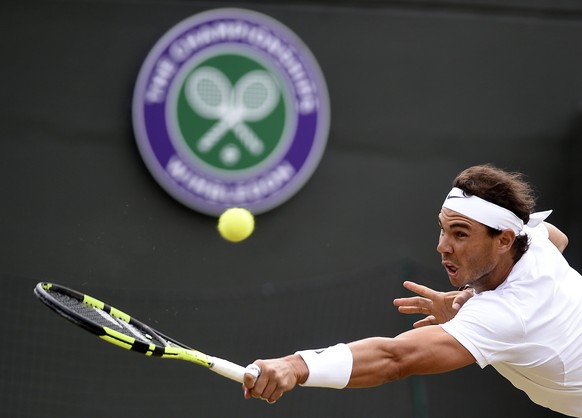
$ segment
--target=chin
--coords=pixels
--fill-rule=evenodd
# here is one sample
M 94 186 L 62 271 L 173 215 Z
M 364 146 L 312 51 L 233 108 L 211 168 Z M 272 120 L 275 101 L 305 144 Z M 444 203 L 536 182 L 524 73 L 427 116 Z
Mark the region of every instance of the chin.
M 452 286 L 458 289 L 459 288 L 469 283 L 470 282 L 467 282 L 458 277 L 453 277 L 449 276 L 449 280 Z

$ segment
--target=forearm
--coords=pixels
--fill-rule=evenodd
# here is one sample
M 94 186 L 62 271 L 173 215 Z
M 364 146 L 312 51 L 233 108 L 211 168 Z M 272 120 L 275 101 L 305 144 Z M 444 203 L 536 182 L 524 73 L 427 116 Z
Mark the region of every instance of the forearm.
M 406 377 L 401 366 L 403 363 L 403 356 L 392 338 L 373 337 L 358 341 L 348 344 L 353 356 L 353 364 L 351 376 L 348 385 L 351 388 L 360 388 L 377 386 Z
M 371 387 L 398 380 L 412 375 L 441 373 L 457 369 L 474 363 L 475 359 L 468 350 L 439 326 L 428 326 L 407 331 L 393 338 L 373 337 L 348 344 L 353 356 L 353 365 L 348 387 L 354 388 Z
M 346 344 L 339 344 L 323 349 L 298 351 L 294 356 L 289 356 L 286 360 L 294 364 L 293 368 L 301 372 L 297 376 L 298 383 L 304 386 L 324 387 L 340 389 L 346 387 L 359 388 L 377 386 L 402 377 L 399 371 L 400 357 L 398 351 L 397 344 L 392 344 L 393 338 L 374 337 Z
M 474 359 L 466 349 L 438 326 L 431 326 L 408 331 L 393 338 L 373 337 L 353 342 L 343 346 L 349 349 L 349 357 L 342 350 L 336 351 L 335 346 L 325 350 L 307 350 L 314 355 L 305 356 L 308 372 L 308 376 L 304 386 L 364 388 L 376 386 L 401 379 L 414 374 L 431 374 L 452 370 L 473 363 Z
M 339 389 L 346 387 L 359 388 L 376 386 L 415 374 L 431 374 L 453 370 L 474 363 L 475 359 L 458 341 L 448 334 L 439 326 L 429 326 L 408 331 L 393 338 L 374 337 L 346 344 L 338 344 L 325 349 L 300 351 L 287 357 L 269 360 L 257 360 L 255 363 L 261 371 L 258 377 L 249 373 L 244 376 L 245 398 L 258 397 L 274 403 L 286 392 L 293 389 L 297 385 L 334 388 Z

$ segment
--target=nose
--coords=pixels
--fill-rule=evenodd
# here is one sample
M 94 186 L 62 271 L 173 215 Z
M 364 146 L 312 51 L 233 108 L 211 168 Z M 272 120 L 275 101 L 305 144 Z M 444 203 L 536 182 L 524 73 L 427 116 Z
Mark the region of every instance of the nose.
M 447 239 L 446 238 L 445 234 L 441 232 L 436 249 L 440 254 L 451 253 L 452 253 L 452 248 Z

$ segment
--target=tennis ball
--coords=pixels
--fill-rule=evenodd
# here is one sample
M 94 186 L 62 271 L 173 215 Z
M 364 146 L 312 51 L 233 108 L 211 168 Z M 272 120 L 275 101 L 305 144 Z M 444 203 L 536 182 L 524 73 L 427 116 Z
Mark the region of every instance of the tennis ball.
M 255 223 L 253 215 L 247 209 L 241 208 L 230 208 L 223 212 L 218 221 L 218 230 L 221 236 L 225 239 L 232 242 L 239 242 L 249 237 L 253 231 Z

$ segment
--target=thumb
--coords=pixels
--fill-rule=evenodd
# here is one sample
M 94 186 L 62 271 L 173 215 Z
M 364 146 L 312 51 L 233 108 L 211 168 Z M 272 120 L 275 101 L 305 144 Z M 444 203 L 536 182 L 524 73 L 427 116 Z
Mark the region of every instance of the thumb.
M 454 298 L 452 306 L 453 309 L 458 311 L 468 300 L 474 296 L 474 290 L 471 288 L 462 291 Z

